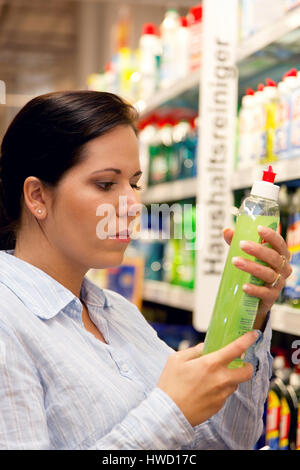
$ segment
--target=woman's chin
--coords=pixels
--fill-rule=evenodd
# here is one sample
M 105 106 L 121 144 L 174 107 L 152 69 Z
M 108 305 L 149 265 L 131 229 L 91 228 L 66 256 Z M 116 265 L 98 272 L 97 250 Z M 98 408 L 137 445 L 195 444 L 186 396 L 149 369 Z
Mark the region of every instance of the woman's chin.
M 117 267 L 121 265 L 123 261 L 124 256 L 124 252 L 115 252 L 113 253 L 108 253 L 98 255 L 93 259 L 92 264 L 89 268 L 97 269 L 101 269 Z

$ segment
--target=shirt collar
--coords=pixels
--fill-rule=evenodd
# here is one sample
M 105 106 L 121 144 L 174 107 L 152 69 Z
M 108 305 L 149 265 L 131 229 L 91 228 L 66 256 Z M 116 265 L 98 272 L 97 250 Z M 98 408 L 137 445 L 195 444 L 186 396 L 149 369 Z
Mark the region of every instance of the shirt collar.
M 0 282 L 7 286 L 34 314 L 44 319 L 49 319 L 53 317 L 70 303 L 74 304 L 74 308 L 81 311 L 82 307 L 79 299 L 72 292 L 42 270 L 14 256 L 13 257 L 14 250 L 0 250 Z M 105 307 L 109 306 L 107 297 L 105 295 L 103 290 L 84 277 L 81 289 L 80 296 L 85 303 L 95 305 L 99 307 Z

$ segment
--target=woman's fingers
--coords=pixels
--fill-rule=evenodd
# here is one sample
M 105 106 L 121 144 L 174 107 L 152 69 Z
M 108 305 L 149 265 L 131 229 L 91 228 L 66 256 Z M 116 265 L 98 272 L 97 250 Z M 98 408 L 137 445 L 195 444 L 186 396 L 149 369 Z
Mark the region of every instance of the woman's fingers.
M 277 275 L 273 269 L 269 267 L 260 264 L 254 261 L 250 260 L 240 257 L 233 257 L 232 262 L 234 266 L 262 280 L 267 283 L 272 284 L 275 280 Z
M 281 235 L 273 230 L 267 227 L 262 226 L 258 226 L 258 231 L 260 235 L 264 242 L 268 242 L 272 247 L 275 250 L 281 255 L 284 255 L 288 261 L 290 258 L 290 253 L 287 246 L 285 241 Z
M 291 273 L 291 268 L 286 258 L 281 255 L 275 250 L 271 248 L 265 246 L 251 241 L 241 241 L 240 245 L 243 251 L 248 254 L 253 256 L 262 261 L 265 262 L 277 272 L 281 274 L 286 279 Z
M 260 299 L 266 304 L 270 305 L 270 306 L 276 301 L 279 296 L 281 291 L 285 284 L 283 279 L 280 279 L 278 283 L 274 289 L 271 288 L 267 286 L 257 286 L 253 284 L 246 284 L 243 286 L 243 290 L 249 295 Z

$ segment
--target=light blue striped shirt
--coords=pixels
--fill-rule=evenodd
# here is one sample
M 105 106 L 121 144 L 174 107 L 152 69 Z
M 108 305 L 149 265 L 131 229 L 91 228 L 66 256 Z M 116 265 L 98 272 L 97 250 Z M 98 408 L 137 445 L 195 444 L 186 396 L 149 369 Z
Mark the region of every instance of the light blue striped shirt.
M 12 250 L 0 252 L 0 449 L 99 449 L 103 450 L 140 449 L 239 449 L 252 448 L 261 433 L 263 408 L 268 389 L 271 370 L 271 358 L 269 351 L 271 332 L 269 323 L 265 331 L 248 351 L 247 358 L 258 371 L 250 381 L 239 386 L 238 390 L 228 399 L 222 409 L 208 421 L 196 427 L 192 427 L 177 406 L 156 384 L 168 357 L 174 351 L 158 338 L 156 333 L 136 307 L 117 293 L 96 286 L 85 277 L 82 285 L 81 298 L 86 303 L 91 319 L 102 333 L 107 343 L 101 342 L 84 328 L 81 317 L 82 307 L 80 300 L 61 284 L 39 269 L 15 257 Z

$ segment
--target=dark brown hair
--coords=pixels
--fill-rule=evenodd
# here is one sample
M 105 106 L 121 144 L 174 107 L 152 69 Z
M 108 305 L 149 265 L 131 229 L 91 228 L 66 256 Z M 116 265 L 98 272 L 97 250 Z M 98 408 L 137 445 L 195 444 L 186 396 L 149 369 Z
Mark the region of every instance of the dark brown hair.
M 81 161 L 83 157 L 83 146 L 89 141 L 104 134 L 119 125 L 130 125 L 137 133 L 138 114 L 134 107 L 124 101 L 117 95 L 105 92 L 87 91 L 78 91 L 56 92 L 39 96 L 31 100 L 20 110 L 11 123 L 3 139 L 0 152 L 0 250 L 14 249 L 21 215 L 24 181 L 29 176 L 36 176 L 46 185 L 55 187 L 66 171 Z

